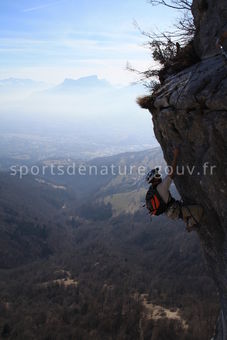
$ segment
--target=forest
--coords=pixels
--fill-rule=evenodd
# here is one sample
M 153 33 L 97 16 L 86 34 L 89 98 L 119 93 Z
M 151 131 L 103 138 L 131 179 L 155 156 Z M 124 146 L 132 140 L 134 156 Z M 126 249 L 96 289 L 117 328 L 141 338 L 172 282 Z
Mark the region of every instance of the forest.
M 111 177 L 105 179 L 89 178 L 84 195 L 77 199 L 81 184 L 77 178 L 61 178 L 62 185 L 67 185 L 67 181 L 74 182 L 74 186 L 68 185 L 66 190 L 57 189 L 28 176 L 21 180 L 2 172 L 0 176 L 1 255 L 0 259 L 0 332 L 2 338 L 14 339 L 153 339 L 205 340 L 212 336 L 218 312 L 218 296 L 213 283 L 208 274 L 196 234 L 186 232 L 184 223 L 171 221 L 164 217 L 151 219 L 140 203 L 136 211 L 118 211 L 114 203 L 115 196 L 129 199 L 139 195 L 145 184 L 139 177 L 115 178 Z M 130 154 L 124 154 L 114 158 L 115 163 L 124 161 L 130 164 Z M 145 156 L 144 152 L 133 153 L 133 161 L 141 163 Z M 158 154 L 158 149 L 150 153 L 151 158 Z M 47 175 L 46 182 L 51 179 Z M 146 158 L 145 163 L 151 161 Z

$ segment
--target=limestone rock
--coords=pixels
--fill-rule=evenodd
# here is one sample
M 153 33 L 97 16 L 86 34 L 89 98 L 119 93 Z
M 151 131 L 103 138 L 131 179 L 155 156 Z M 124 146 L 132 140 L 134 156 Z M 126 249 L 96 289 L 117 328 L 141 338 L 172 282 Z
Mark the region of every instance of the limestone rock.
M 218 52 L 216 45 L 217 38 L 220 37 L 221 33 L 227 30 L 227 0 L 194 0 L 192 6 L 192 12 L 194 17 L 194 21 L 196 29 L 195 39 L 194 43 L 195 49 L 198 55 L 202 58 L 213 56 L 217 54 Z M 227 48 L 227 44 L 225 41 L 225 48 Z

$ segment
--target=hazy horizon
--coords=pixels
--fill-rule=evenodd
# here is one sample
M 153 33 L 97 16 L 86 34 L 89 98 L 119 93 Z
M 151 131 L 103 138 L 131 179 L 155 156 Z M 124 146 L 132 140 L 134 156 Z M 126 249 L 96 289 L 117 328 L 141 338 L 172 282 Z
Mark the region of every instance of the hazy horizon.
M 88 77 L 83 77 L 76 80 L 68 79 L 56 86 L 46 86 L 44 82 L 39 83 L 26 79 L 16 79 L 0 80 L 1 91 L 0 98 L 2 104 L 0 110 L 1 124 L 0 133 L 6 137 L 1 142 L 5 157 L 7 153 L 6 143 L 11 155 L 14 143 L 16 147 L 18 157 L 34 144 L 34 152 L 40 149 L 38 158 L 47 157 L 48 154 L 59 157 L 64 155 L 75 158 L 78 152 L 78 158 L 88 158 L 109 155 L 127 151 L 137 151 L 153 147 L 157 145 L 152 129 L 152 123 L 150 114 L 141 110 L 136 103 L 136 97 L 140 94 L 146 93 L 145 89 L 140 85 L 116 87 L 104 79 L 99 79 L 95 74 Z M 32 158 L 32 149 L 28 153 Z M 49 147 L 50 153 L 46 152 Z
M 118 0 L 114 2 L 99 0 L 94 3 L 86 0 L 81 3 L 68 0 L 51 1 L 35 0 L 30 1 L 24 0 L 19 2 L 13 1 L 0 3 L 0 39 L 1 45 L 0 68 L 0 112 L 1 126 L 0 157 L 33 158 L 41 159 L 50 156 L 58 157 L 69 156 L 88 159 L 92 157 L 110 155 L 128 151 L 139 151 L 159 145 L 154 136 L 151 115 L 136 104 L 136 98 L 147 93 L 146 88 L 139 84 L 129 86 L 138 80 L 138 75 L 127 70 L 126 66 L 128 62 L 134 67 L 143 70 L 154 64 L 148 51 L 144 47 L 147 38 L 142 35 L 135 22 L 146 31 L 168 28 L 173 25 L 176 13 L 165 8 L 153 7 L 146 1 L 135 0 L 122 2 Z M 160 18 L 165 19 L 160 24 Z

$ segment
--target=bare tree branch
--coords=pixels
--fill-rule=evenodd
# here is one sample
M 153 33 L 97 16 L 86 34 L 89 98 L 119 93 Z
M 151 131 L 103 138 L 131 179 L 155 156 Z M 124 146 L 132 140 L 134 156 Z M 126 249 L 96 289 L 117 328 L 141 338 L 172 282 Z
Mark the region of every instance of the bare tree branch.
M 191 10 L 192 1 L 188 0 L 168 0 L 170 1 L 162 0 L 150 0 L 148 1 L 152 4 L 151 5 L 155 6 L 159 5 L 163 5 L 167 7 L 179 10 Z
M 183 69 L 190 66 L 198 61 L 198 57 L 195 52 L 193 42 L 195 31 L 194 23 L 191 10 L 192 4 L 192 0 L 147 0 L 153 6 L 162 5 L 177 10 L 181 10 L 181 16 L 176 20 L 175 29 L 171 31 L 159 32 L 147 32 L 141 29 L 137 22 L 135 20 L 134 23 L 135 27 L 139 30 L 141 34 L 147 37 L 148 41 L 144 44 L 151 52 L 152 57 L 156 64 L 155 66 L 144 71 L 139 71 L 127 64 L 127 69 L 138 74 L 141 82 L 152 91 L 158 88 L 168 76 L 181 71 Z

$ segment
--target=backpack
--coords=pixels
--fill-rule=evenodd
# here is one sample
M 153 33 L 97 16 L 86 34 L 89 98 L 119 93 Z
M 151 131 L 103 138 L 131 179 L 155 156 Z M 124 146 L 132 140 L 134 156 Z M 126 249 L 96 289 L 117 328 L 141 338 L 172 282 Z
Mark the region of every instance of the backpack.
M 157 216 L 163 214 L 167 209 L 169 205 L 169 203 L 166 204 L 161 197 L 159 193 L 156 188 L 151 185 L 146 195 L 146 206 L 149 211 L 151 215 L 155 215 Z M 172 199 L 171 195 L 170 197 L 170 201 Z

